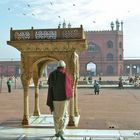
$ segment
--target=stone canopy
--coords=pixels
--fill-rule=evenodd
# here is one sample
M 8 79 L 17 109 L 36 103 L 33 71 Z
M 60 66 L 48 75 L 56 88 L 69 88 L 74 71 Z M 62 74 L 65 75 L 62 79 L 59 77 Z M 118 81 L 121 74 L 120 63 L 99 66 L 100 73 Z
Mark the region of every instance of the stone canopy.
M 29 108 L 29 99 L 28 92 L 29 84 L 32 77 L 35 87 L 35 97 L 34 116 L 39 116 L 40 114 L 39 103 L 39 81 L 41 77 L 42 73 L 43 70 L 45 66 L 54 61 L 64 60 L 66 64 L 67 68 L 66 68 L 71 77 L 73 93 L 73 97 L 70 101 L 70 116 L 69 125 L 75 126 L 75 118 L 80 116 L 79 115 L 77 103 L 77 85 L 79 74 L 79 58 L 78 53 L 83 50 L 87 48 L 86 41 L 82 25 L 81 26 L 80 28 L 68 28 L 46 29 L 35 29 L 32 27 L 31 29 L 23 30 L 13 30 L 11 27 L 10 34 L 10 41 L 7 41 L 7 44 L 12 46 L 21 52 L 21 79 L 23 87 L 24 101 L 24 111 L 22 124 L 25 125 L 29 125 L 29 115 L 30 117 Z

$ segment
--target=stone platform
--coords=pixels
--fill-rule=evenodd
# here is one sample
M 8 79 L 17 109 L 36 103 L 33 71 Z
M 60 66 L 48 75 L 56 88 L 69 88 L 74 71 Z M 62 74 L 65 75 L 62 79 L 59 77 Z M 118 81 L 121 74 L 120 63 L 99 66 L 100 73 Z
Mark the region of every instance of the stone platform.
M 65 140 L 140 140 L 140 130 L 100 130 L 82 129 L 67 129 L 64 136 Z M 48 128 L 20 128 L 4 127 L 0 127 L 0 140 L 58 140 L 58 138 L 54 137 L 54 132 L 55 134 L 53 127 L 52 129 Z
M 28 127 L 29 128 L 34 127 L 38 127 L 43 128 L 43 127 L 47 128 L 51 128 L 54 127 L 53 116 L 51 115 L 44 115 L 46 114 L 42 115 L 42 114 L 39 116 L 30 116 L 29 119 L 29 125 L 23 127 Z M 80 118 L 80 116 L 76 117 L 75 118 L 75 125 L 77 128 Z

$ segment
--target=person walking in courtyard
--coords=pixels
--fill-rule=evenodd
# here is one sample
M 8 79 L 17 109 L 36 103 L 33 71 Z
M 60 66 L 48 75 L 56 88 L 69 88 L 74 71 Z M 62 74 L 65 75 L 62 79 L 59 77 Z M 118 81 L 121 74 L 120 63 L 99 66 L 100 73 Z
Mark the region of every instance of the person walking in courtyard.
M 12 81 L 10 77 L 7 81 L 8 92 L 11 93 Z
M 48 80 L 48 91 L 47 104 L 49 107 L 53 115 L 55 130 L 56 134 L 55 135 L 56 137 L 60 137 L 62 139 L 60 140 L 65 140 L 63 136 L 65 130 L 69 120 L 68 111 L 69 99 L 72 98 L 72 92 L 70 76 L 68 74 L 65 69 L 66 67 L 66 65 L 64 61 L 62 60 L 61 59 L 58 63 L 57 69 L 50 73 Z
M 94 83 L 94 91 L 95 95 L 99 95 L 100 90 L 100 86 L 98 82 L 95 80 Z
M 101 80 L 102 80 L 101 76 L 99 76 L 99 84 L 101 84 Z
M 123 89 L 123 81 L 122 76 L 119 77 L 119 81 L 118 85 L 120 89 Z

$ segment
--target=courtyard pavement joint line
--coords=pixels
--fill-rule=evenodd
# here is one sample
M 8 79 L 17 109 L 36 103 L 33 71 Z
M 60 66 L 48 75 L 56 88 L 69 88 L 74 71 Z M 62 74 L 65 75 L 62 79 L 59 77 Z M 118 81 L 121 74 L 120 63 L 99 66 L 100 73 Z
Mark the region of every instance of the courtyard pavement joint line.
M 25 138 L 26 135 L 20 135 L 18 139 L 16 140 L 21 140 Z
M 82 139 L 86 138 L 88 139 L 92 138 L 96 139 L 100 139 L 104 140 L 108 138 L 108 140 L 111 139 L 115 140 L 119 138 L 123 138 L 131 140 L 132 137 L 132 139 L 140 140 L 140 130 L 103 130 L 91 129 L 93 130 L 85 129 L 66 129 L 65 135 L 65 139 L 66 138 L 70 140 L 70 138 L 72 139 L 76 138 L 75 139 L 83 138 Z M 0 137 L 2 136 L 1 134 L 5 134 L 3 135 L 9 137 L 13 135 L 20 136 L 15 140 L 22 140 L 27 139 L 38 138 L 40 137 L 44 139 L 45 138 L 51 137 L 55 134 L 54 129 L 47 129 L 29 128 L 18 128 L 12 129 L 14 128 L 7 128 L 9 129 L 0 130 Z
M 5 127 L 0 127 L 0 130 L 4 128 Z

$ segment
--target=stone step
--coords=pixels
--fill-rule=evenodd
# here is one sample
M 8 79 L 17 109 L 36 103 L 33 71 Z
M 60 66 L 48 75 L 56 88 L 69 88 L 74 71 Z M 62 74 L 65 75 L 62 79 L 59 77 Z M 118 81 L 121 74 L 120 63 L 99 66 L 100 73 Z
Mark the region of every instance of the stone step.
M 13 134 L 3 135 L 5 134 L 0 134 L 0 140 L 61 140 L 61 138 L 58 138 L 51 135 L 47 136 L 43 135 L 23 135 Z M 73 136 L 68 135 L 64 136 L 65 140 L 140 140 L 140 137 L 109 137 L 103 136 L 105 137 L 101 136 L 103 137 L 97 136 Z
M 140 130 L 105 130 L 87 129 L 66 129 L 64 137 L 67 140 L 140 140 Z M 57 139 L 56 137 L 53 137 L 55 133 L 55 132 L 54 128 L 25 128 L 7 127 L 0 127 L 0 140 L 52 140 L 58 140 L 61 138 Z

